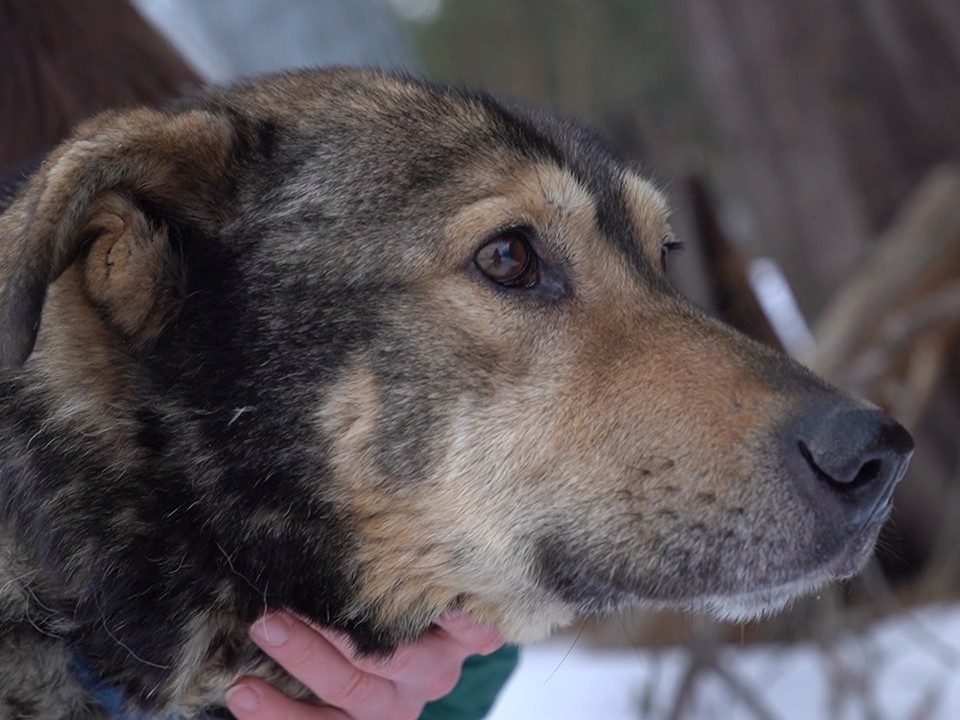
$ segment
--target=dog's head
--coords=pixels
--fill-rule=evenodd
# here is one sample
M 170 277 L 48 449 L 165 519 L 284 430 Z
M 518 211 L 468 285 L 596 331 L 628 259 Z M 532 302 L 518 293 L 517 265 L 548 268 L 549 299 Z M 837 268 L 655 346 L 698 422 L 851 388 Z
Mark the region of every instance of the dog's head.
M 0 353 L 10 382 L 41 394 L 44 421 L 20 420 L 25 430 L 48 433 L 74 483 L 104 495 L 97 510 L 29 500 L 42 491 L 23 480 L 21 511 L 68 514 L 57 527 L 98 527 L 73 560 L 71 579 L 102 577 L 96 563 L 117 563 L 112 546 L 150 538 L 137 563 L 158 562 L 153 578 L 194 573 L 190 591 L 221 610 L 282 604 L 350 630 L 367 647 L 385 646 L 420 632 L 444 609 L 464 606 L 519 640 L 536 637 L 576 613 L 636 603 L 705 608 L 723 615 L 752 616 L 862 567 L 913 446 L 905 431 L 879 411 L 844 396 L 792 362 L 706 317 L 670 289 L 662 267 L 672 242 L 664 197 L 583 129 L 474 95 L 371 72 L 342 70 L 291 74 L 200 97 L 166 111 L 136 110 L 99 116 L 54 152 L 0 222 Z M 25 443 L 17 466 L 30 467 Z

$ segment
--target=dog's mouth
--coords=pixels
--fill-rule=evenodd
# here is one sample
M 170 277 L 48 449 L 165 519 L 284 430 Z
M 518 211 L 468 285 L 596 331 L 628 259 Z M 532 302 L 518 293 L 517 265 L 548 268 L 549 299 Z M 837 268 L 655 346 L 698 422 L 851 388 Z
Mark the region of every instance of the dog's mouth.
M 820 576 L 806 577 L 774 587 L 754 590 L 731 596 L 716 596 L 697 599 L 681 605 L 682 609 L 715 617 L 721 620 L 739 623 L 758 620 L 777 613 L 799 598 L 812 594 L 836 578 L 828 573 Z
M 871 556 L 880 530 L 890 513 L 892 502 L 888 497 L 874 509 L 858 529 L 842 538 L 836 534 L 831 542 L 824 537 L 824 527 L 797 540 L 797 545 L 792 548 L 790 534 L 778 534 L 776 539 L 758 540 L 734 553 L 716 554 L 716 544 L 704 541 L 686 556 L 688 563 L 672 565 L 671 573 L 661 569 L 655 582 L 644 579 L 642 572 L 622 564 L 601 570 L 599 563 L 588 569 L 574 562 L 570 550 L 553 557 L 549 575 L 552 594 L 563 599 L 580 614 L 600 614 L 629 607 L 645 607 L 655 609 L 679 609 L 737 622 L 755 620 L 774 614 L 800 598 L 814 593 L 829 583 L 851 578 L 861 571 Z M 567 568 L 567 573 L 557 572 L 558 567 Z M 683 592 L 695 587 L 694 595 Z
M 681 609 L 713 616 L 723 621 L 742 622 L 758 620 L 777 613 L 798 599 L 815 593 L 828 584 L 854 577 L 864 568 L 872 554 L 879 532 L 889 515 L 893 502 L 889 500 L 878 507 L 856 535 L 851 537 L 840 552 L 827 563 L 803 573 L 796 578 L 765 586 L 758 581 L 753 589 L 743 591 L 703 596 L 678 603 Z

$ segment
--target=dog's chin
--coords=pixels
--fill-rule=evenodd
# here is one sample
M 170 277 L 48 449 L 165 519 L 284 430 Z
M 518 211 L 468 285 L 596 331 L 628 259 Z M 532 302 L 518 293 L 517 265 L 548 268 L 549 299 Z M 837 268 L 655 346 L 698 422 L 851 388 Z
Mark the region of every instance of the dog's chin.
M 681 609 L 700 614 L 711 616 L 721 621 L 741 623 L 763 619 L 779 612 L 798 599 L 814 593 L 835 578 L 830 576 L 804 578 L 777 586 L 734 595 L 720 595 L 695 599 L 681 605 Z
M 770 584 L 758 580 L 752 589 L 740 592 L 720 593 L 671 602 L 657 601 L 650 603 L 641 598 L 623 604 L 661 610 L 682 610 L 698 614 L 710 616 L 722 621 L 740 623 L 761 620 L 782 611 L 792 603 L 821 590 L 829 584 L 849 579 L 860 573 L 872 555 L 881 522 L 876 522 L 848 544 L 844 551 L 819 567 L 792 579 Z
M 488 618 L 501 632 L 509 642 L 523 644 L 542 640 L 558 628 L 568 626 L 578 617 L 606 615 L 633 607 L 649 609 L 655 611 L 682 610 L 730 622 L 745 622 L 757 620 L 773 615 L 800 598 L 814 593 L 829 583 L 857 574 L 860 566 L 843 575 L 825 570 L 774 586 L 761 588 L 747 592 L 668 600 L 652 600 L 642 597 L 610 597 L 574 607 L 563 603 L 546 603 L 535 612 L 526 613 L 504 612 Z
M 692 599 L 678 604 L 679 609 L 711 616 L 723 621 L 734 622 L 745 622 L 763 619 L 779 612 L 798 599 L 813 594 L 829 584 L 851 578 L 860 573 L 872 555 L 882 518 L 878 518 L 861 535 L 850 542 L 844 551 L 822 566 L 791 580 L 766 586 L 758 581 L 756 589 L 736 593 L 711 595 Z
M 627 599 L 622 597 L 600 600 L 586 605 L 574 607 L 564 604 L 545 605 L 536 612 L 524 613 L 505 612 L 488 618 L 510 643 L 524 644 L 542 640 L 558 628 L 568 626 L 578 617 L 606 615 L 632 607 L 644 608 L 655 611 L 670 610 L 682 610 L 730 622 L 746 622 L 761 619 L 777 613 L 799 598 L 814 593 L 830 582 L 839 579 L 834 574 L 823 572 L 776 586 L 737 594 L 725 594 L 674 600 L 651 600 L 639 597 Z
M 815 593 L 828 584 L 848 579 L 858 574 L 872 555 L 879 531 L 888 514 L 888 508 L 877 514 L 832 557 L 822 559 L 807 570 L 797 570 L 791 578 L 789 571 L 782 571 L 777 578 L 762 577 L 744 578 L 743 583 L 747 590 L 720 591 L 686 598 L 651 598 L 642 594 L 634 594 L 622 587 L 605 587 L 600 579 L 594 578 L 592 596 L 573 603 L 549 596 L 526 597 L 524 601 L 483 601 L 476 599 L 474 606 L 468 608 L 485 621 L 497 626 L 508 641 L 521 644 L 541 640 L 558 628 L 570 625 L 577 617 L 604 615 L 634 607 L 655 610 L 683 610 L 730 622 L 745 622 L 763 619 L 779 612 L 795 601 Z

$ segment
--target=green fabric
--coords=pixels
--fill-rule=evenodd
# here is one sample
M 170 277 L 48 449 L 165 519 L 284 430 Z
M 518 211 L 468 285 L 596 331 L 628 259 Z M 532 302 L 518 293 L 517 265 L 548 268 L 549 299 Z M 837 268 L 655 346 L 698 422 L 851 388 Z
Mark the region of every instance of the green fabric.
M 449 695 L 426 706 L 419 720 L 482 720 L 491 709 L 500 691 L 517 665 L 519 654 L 516 646 L 505 646 L 499 650 L 487 656 L 473 655 L 465 661 L 460 681 Z

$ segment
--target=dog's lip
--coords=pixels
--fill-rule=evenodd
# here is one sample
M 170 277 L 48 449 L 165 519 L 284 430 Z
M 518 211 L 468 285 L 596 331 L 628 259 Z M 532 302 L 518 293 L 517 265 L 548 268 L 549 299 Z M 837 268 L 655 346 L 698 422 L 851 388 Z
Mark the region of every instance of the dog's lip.
M 833 551 L 819 558 L 806 557 L 806 563 L 798 556 L 796 568 L 782 568 L 771 577 L 749 579 L 739 587 L 733 587 L 684 597 L 650 596 L 639 590 L 620 584 L 592 602 L 577 606 L 578 612 L 593 613 L 628 607 L 643 607 L 668 610 L 680 608 L 737 621 L 754 619 L 772 614 L 805 595 L 810 595 L 826 585 L 851 578 L 861 571 L 872 553 L 878 532 L 886 520 L 893 505 L 892 498 L 884 498 L 871 512 L 870 516 L 857 530 L 845 533 L 845 537 Z
M 863 524 L 862 531 L 868 531 L 878 525 L 884 524 L 888 519 L 893 507 L 892 491 L 889 495 L 879 501 L 873 509 Z
M 711 615 L 725 621 L 742 622 L 755 620 L 778 612 L 795 600 L 818 590 L 834 578 L 830 572 L 823 571 L 802 576 L 795 580 L 768 587 L 738 593 L 707 595 L 674 602 L 654 603 L 654 607 L 669 609 L 682 608 L 691 612 Z
M 738 593 L 720 594 L 692 599 L 686 606 L 697 612 L 706 612 L 722 619 L 739 622 L 753 620 L 768 616 L 781 610 L 792 602 L 815 593 L 830 583 L 850 577 L 860 571 L 867 553 L 852 546 L 831 563 L 801 575 L 793 580 Z M 866 547 L 872 548 L 872 540 Z
M 749 589 L 724 591 L 679 599 L 674 601 L 634 596 L 625 604 L 667 609 L 679 607 L 695 612 L 709 614 L 726 620 L 745 621 L 759 618 L 775 613 L 801 597 L 812 594 L 828 584 L 851 578 L 860 572 L 873 550 L 877 533 L 886 520 L 893 503 L 890 497 L 879 503 L 871 513 L 870 518 L 855 533 L 851 533 L 837 552 L 817 565 L 800 572 L 794 579 L 775 581 L 768 585 L 759 584 Z

